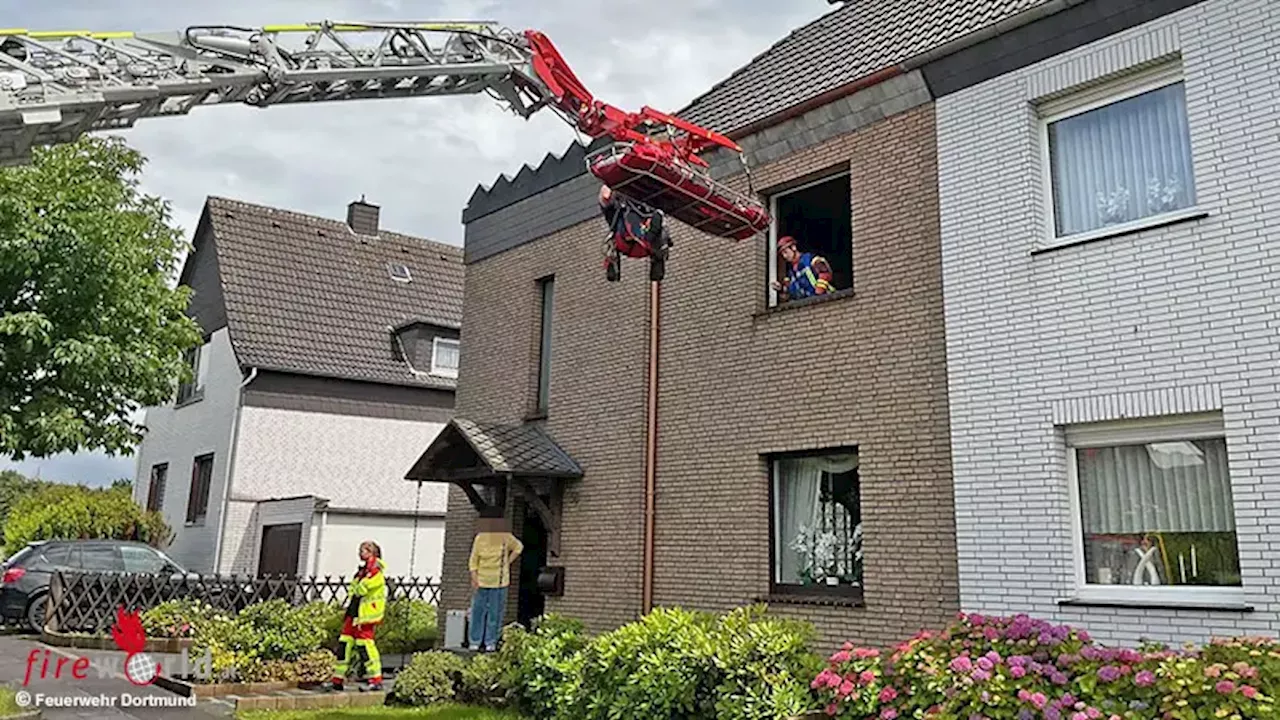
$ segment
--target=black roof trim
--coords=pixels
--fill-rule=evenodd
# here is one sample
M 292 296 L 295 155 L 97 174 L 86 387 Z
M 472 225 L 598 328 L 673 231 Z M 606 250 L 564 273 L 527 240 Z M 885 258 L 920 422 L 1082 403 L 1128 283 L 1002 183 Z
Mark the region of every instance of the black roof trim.
M 590 153 L 608 146 L 611 141 L 606 138 L 600 138 L 585 146 L 575 140 L 559 157 L 549 152 L 535 169 L 525 164 L 513 179 L 502 174 L 490 187 L 477 186 L 462 214 L 462 223 L 467 224 L 582 175 L 587 172 L 585 158 Z

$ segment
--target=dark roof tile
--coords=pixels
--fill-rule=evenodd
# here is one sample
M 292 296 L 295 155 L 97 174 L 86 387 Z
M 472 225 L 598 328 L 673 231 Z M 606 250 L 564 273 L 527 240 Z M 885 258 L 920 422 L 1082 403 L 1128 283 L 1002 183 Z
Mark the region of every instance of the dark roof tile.
M 724 134 L 738 130 L 829 91 L 1000 22 L 1050 0 L 879 0 L 875 2 L 853 0 L 807 25 L 799 27 L 677 113 L 680 117 Z
M 366 381 L 450 389 L 457 385 L 452 379 L 413 374 L 408 364 L 393 353 L 390 329 L 414 320 L 456 330 L 461 325 L 464 268 L 461 248 L 384 230 L 376 237 L 356 236 L 344 222 L 212 196 L 204 208 L 214 236 L 232 341 L 239 362 L 247 366 Z M 406 284 L 391 278 L 389 263 L 401 263 L 409 267 L 412 280 Z

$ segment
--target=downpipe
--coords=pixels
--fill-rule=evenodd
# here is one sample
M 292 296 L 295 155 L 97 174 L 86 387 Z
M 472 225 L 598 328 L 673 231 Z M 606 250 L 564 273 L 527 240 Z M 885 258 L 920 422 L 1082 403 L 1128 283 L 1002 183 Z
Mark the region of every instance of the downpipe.
M 221 575 L 220 569 L 224 545 L 224 538 L 226 530 L 226 520 L 231 494 L 231 484 L 234 472 L 234 467 L 240 426 L 241 412 L 244 402 L 244 388 L 258 376 L 258 368 L 253 367 L 238 387 L 236 404 L 233 414 L 230 445 L 228 452 L 227 468 L 224 476 L 223 491 L 220 514 L 217 523 L 217 531 L 215 541 L 215 552 L 213 570 L 215 576 Z
M 659 315 L 660 301 L 660 282 L 650 282 L 649 307 L 650 321 L 647 388 L 645 486 L 643 579 L 642 590 L 642 615 L 646 615 L 653 609 L 655 562 L 655 543 L 657 431 L 658 364 L 660 345 L 660 319 Z

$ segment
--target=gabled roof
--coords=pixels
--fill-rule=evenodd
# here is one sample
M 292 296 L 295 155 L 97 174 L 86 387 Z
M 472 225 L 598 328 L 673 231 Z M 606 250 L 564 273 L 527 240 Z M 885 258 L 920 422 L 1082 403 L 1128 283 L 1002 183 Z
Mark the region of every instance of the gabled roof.
M 1052 0 L 848 0 L 843 6 L 792 32 L 677 113 L 679 117 L 719 132 L 730 133 L 847 84 L 998 23 Z
M 583 476 L 582 468 L 542 430 L 533 424 L 510 425 L 483 423 L 455 417 L 436 437 L 405 477 L 410 480 L 447 481 L 458 479 L 474 479 L 483 475 L 506 475 L 544 478 L 577 479 Z
M 461 326 L 464 269 L 461 248 L 388 231 L 373 237 L 355 235 L 345 222 L 212 196 L 207 200 L 200 226 L 211 231 L 207 239 L 197 234 L 197 243 L 210 240 L 217 257 L 230 337 L 238 361 L 242 366 L 380 383 L 448 389 L 457 387 L 454 379 L 414 375 L 406 361 L 394 353 L 390 329 L 415 320 L 454 330 Z M 390 263 L 401 263 L 409 268 L 412 281 L 405 283 L 391 278 Z

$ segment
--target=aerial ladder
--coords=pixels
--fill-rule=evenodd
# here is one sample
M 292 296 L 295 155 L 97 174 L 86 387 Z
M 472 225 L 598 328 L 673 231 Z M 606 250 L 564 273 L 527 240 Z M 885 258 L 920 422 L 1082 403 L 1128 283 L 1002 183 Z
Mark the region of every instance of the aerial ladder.
M 648 107 L 632 114 L 599 100 L 586 89 L 548 38 L 539 31 L 516 31 L 491 22 L 324 22 L 259 27 L 197 26 L 166 34 L 0 29 L 0 166 L 29 163 L 33 147 L 73 142 L 85 133 L 126 129 L 143 119 L 184 115 L 201 106 L 239 104 L 261 107 L 356 100 L 487 94 L 524 119 L 546 108 L 592 139 L 608 138 L 607 146 L 586 156 L 587 168 L 609 188 L 707 233 L 741 241 L 768 228 L 768 214 L 760 202 L 711 178 L 703 153 L 720 148 L 743 155 L 740 147 L 726 136 Z

